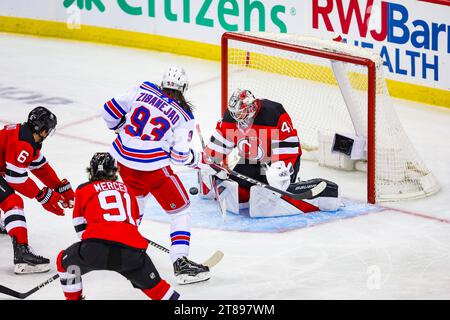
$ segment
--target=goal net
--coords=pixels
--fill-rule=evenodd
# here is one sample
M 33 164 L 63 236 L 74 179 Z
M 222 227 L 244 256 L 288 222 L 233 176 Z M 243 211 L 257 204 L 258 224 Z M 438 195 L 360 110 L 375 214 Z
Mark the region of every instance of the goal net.
M 226 109 L 229 96 L 236 88 L 247 89 L 253 92 L 256 97 L 274 100 L 283 104 L 298 131 L 303 151 L 315 155 L 321 165 L 348 170 L 365 170 L 367 174 L 367 200 L 371 203 L 423 197 L 439 191 L 439 186 L 435 178 L 421 160 L 403 129 L 393 107 L 383 75 L 383 64 L 380 56 L 371 51 L 343 43 L 298 35 L 242 32 L 244 33 L 225 33 L 222 38 L 222 111 Z M 358 156 L 341 152 L 336 147 L 336 134 L 351 138 L 355 145 L 361 149 Z

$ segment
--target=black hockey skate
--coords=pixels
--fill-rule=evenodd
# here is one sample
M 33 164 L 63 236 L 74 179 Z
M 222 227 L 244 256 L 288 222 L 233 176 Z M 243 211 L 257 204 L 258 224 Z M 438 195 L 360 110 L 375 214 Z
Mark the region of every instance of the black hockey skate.
M 205 281 L 210 279 L 210 271 L 208 267 L 200 264 L 195 263 L 191 261 L 185 256 L 177 259 L 174 263 L 174 271 L 178 284 L 187 284 Z
M 26 244 L 18 244 L 16 238 L 12 237 L 13 246 L 14 252 L 14 273 L 19 274 L 40 273 L 50 271 L 49 264 L 49 259 L 43 257 L 35 254 L 30 247 Z

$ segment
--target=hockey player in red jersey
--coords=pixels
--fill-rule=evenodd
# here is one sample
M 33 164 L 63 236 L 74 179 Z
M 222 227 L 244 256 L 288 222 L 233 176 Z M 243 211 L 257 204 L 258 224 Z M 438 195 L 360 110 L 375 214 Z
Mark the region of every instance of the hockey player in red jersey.
M 199 159 L 199 152 L 195 152 L 191 147 L 194 128 L 194 118 L 191 104 L 187 102 L 184 95 L 188 87 L 187 76 L 183 68 L 174 66 L 169 68 L 164 75 L 160 86 L 150 82 L 144 82 L 133 88 L 126 94 L 119 95 L 105 103 L 103 109 L 103 117 L 109 129 L 115 130 L 118 134 L 109 151 L 118 162 L 121 178 L 127 186 L 137 197 L 142 215 L 148 197 L 153 196 L 170 217 L 170 236 L 171 240 L 170 255 L 178 283 L 185 284 L 208 280 L 210 276 L 209 268 L 188 259 L 189 254 L 191 221 L 189 209 L 190 201 L 189 196 L 177 174 L 172 171 L 171 165 L 195 166 Z
M 204 151 L 207 160 L 219 163 L 223 162 L 233 149 L 237 147 L 240 158 L 233 170 L 254 179 L 285 191 L 295 192 L 301 188 L 304 192 L 304 186 L 315 187 L 322 179 L 315 179 L 304 182 L 297 182 L 297 176 L 300 167 L 301 147 L 297 131 L 282 104 L 266 99 L 256 99 L 249 90 L 236 89 L 229 100 L 228 107 L 223 117 L 218 123 L 214 132 Z M 227 210 L 239 214 L 241 209 L 249 209 L 249 214 L 253 217 L 289 215 L 320 210 L 336 210 L 339 206 L 338 192 L 337 185 L 327 180 L 327 187 L 318 198 L 304 201 L 294 200 L 286 196 L 281 197 L 268 190 L 235 177 L 228 178 L 225 172 L 217 172 L 208 166 L 200 165 L 206 175 L 217 175 L 222 178 L 218 180 L 217 184 L 222 191 L 229 190 L 228 192 L 222 192 Z
M 27 123 L 7 125 L 0 131 L 0 199 L 1 219 L 6 231 L 12 239 L 14 252 L 14 272 L 18 274 L 44 272 L 49 271 L 49 260 L 34 253 L 28 245 L 27 225 L 24 210 L 24 203 L 22 199 L 16 192 L 41 203 L 44 209 L 60 216 L 64 214 L 63 207 L 73 207 L 73 191 L 69 182 L 65 179 L 59 179 L 57 175 L 44 156 L 41 151 L 43 141 L 54 131 L 57 123 L 56 116 L 47 109 L 41 106 L 34 109 L 29 113 Z M 45 186 L 41 190 L 28 175 L 27 170 L 31 171 Z
M 63 291 L 67 300 L 83 300 L 82 289 L 82 275 L 94 270 L 105 270 L 118 272 L 130 281 L 135 288 L 141 289 L 143 293 L 153 300 L 177 300 L 180 296 L 166 281 L 161 279 L 150 258 L 146 253 L 148 242 L 138 231 L 139 210 L 137 201 L 134 195 L 125 184 L 117 181 L 117 173 L 118 169 L 115 159 L 108 153 L 96 153 L 92 158 L 88 169 L 89 181 L 81 185 L 76 189 L 75 198 L 75 206 L 73 212 L 73 221 L 75 230 L 81 241 L 60 252 L 57 258 L 57 267 Z

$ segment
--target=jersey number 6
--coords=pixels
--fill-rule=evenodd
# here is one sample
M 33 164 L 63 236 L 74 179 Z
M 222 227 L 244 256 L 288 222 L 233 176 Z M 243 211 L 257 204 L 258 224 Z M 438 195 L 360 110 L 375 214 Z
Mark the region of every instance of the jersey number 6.
M 131 124 L 126 125 L 125 130 L 126 133 L 133 137 L 138 136 L 143 140 L 160 141 L 163 137 L 170 127 L 170 123 L 163 117 L 159 117 L 151 118 L 150 110 L 143 106 L 141 106 L 135 109 L 130 119 L 131 120 Z M 143 134 L 145 127 L 148 123 L 152 124 L 154 127 L 150 134 L 151 135 Z
M 19 163 L 23 163 L 28 159 L 26 158 L 30 155 L 29 154 L 27 151 L 23 150 L 19 155 L 17 159 L 17 160 Z

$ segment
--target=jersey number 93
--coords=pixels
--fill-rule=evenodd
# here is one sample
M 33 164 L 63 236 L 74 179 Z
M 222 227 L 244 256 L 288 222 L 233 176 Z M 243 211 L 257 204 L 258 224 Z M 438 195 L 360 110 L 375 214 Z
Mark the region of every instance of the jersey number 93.
M 133 137 L 139 137 L 143 140 L 159 141 L 163 138 L 166 133 L 170 128 L 170 122 L 163 117 L 159 117 L 151 118 L 150 110 L 143 106 L 141 106 L 135 109 L 130 119 L 132 123 L 125 126 L 125 132 L 129 135 Z M 149 122 L 153 127 L 149 135 L 144 133 L 144 129 Z

